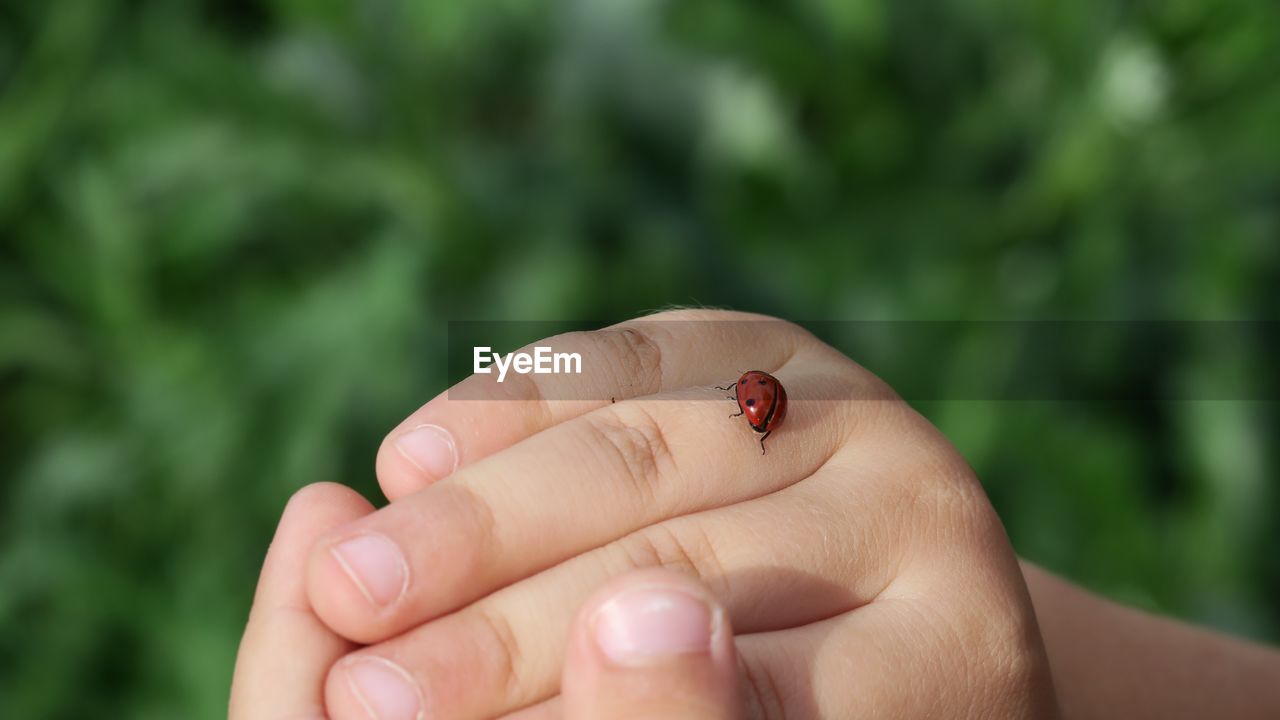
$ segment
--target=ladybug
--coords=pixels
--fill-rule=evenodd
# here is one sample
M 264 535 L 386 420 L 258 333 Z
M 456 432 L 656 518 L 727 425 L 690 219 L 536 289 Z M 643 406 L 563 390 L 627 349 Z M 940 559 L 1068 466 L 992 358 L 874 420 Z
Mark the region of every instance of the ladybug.
M 762 454 L 765 454 L 764 440 L 782 423 L 786 416 L 788 401 L 786 391 L 778 380 L 767 372 L 756 370 L 743 373 L 735 385 L 716 388 L 722 390 L 735 389 L 735 395 L 730 398 L 735 399 L 739 408 L 739 412 L 729 417 L 738 417 L 745 414 L 752 430 L 763 435 L 760 439 Z

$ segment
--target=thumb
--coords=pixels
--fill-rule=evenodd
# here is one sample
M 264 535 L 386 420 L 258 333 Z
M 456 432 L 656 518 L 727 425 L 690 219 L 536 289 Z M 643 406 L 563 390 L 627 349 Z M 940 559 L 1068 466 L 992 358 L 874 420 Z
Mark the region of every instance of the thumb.
M 664 720 L 737 720 L 743 717 L 736 664 L 736 653 L 727 614 L 704 587 L 689 577 L 666 570 L 646 569 L 615 578 L 591 596 L 577 615 L 572 628 L 562 684 L 565 720 L 631 720 L 641 718 L 660 718 Z

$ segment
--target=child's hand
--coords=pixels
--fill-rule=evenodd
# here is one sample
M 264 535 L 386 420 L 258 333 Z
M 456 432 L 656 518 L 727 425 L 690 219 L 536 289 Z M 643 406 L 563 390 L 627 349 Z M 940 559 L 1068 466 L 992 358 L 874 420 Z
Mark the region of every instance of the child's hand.
M 324 705 L 323 679 L 333 663 L 356 647 L 335 634 L 316 617 L 309 606 L 301 570 L 307 553 L 320 535 L 373 511 L 369 503 L 348 487 L 321 482 L 298 491 L 285 508 L 262 569 L 250 616 L 240 645 L 231 692 L 228 715 L 231 720 L 324 720 L 327 716 Z
M 563 707 L 539 706 L 568 720 L 597 720 L 626 717 L 680 718 L 684 720 L 738 720 L 742 713 L 732 632 L 721 605 L 692 578 L 667 570 L 652 569 L 633 572 L 611 580 L 581 607 L 570 631 L 564 677 Z M 321 532 L 373 511 L 366 501 L 344 486 L 321 483 L 300 490 L 286 508 L 264 566 L 237 662 L 228 713 L 230 720 L 325 720 L 324 683 L 332 664 L 354 647 L 336 635 L 313 614 L 305 595 L 300 562 Z M 378 697 L 368 711 L 376 717 L 412 716 L 423 708 L 412 689 Z M 348 669 L 365 684 L 383 682 L 396 671 L 377 661 Z
M 1046 717 L 1056 713 L 1047 661 L 1020 569 L 1000 523 L 968 466 L 940 434 L 868 372 L 794 325 L 730 313 L 685 310 L 554 342 L 612 370 L 612 387 L 582 387 L 582 400 L 538 400 L 572 393 L 565 376 L 542 388 L 529 376 L 511 376 L 497 389 L 510 400 L 461 402 L 438 397 L 404 422 L 379 452 L 378 475 L 393 504 L 323 535 L 306 560 L 309 604 L 331 629 L 359 643 L 373 643 L 333 665 L 325 690 L 332 718 L 364 718 L 386 700 L 412 698 L 421 712 L 379 713 L 380 719 L 493 717 L 527 708 L 526 718 L 554 714 L 570 620 L 592 590 L 630 569 L 661 566 L 696 576 L 723 602 L 736 631 L 742 691 L 748 717 Z M 780 378 L 791 397 L 789 414 L 762 457 L 754 435 L 714 385 L 730 382 L 746 369 L 765 369 Z

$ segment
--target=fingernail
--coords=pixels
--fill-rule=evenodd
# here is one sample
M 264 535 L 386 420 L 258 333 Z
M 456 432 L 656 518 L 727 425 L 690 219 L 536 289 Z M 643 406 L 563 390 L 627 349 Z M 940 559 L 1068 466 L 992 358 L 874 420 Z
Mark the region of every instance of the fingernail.
M 642 588 L 629 591 L 605 602 L 596 612 L 593 630 L 596 642 L 605 655 L 619 664 L 634 664 L 661 657 L 709 650 L 712 630 L 712 612 L 705 602 L 681 591 L 663 588 Z
M 364 596 L 376 607 L 381 608 L 392 604 L 403 595 L 408 585 L 408 566 L 399 548 L 387 537 L 374 533 L 368 533 L 344 541 L 334 547 L 331 551 L 338 563 Z
M 456 446 L 452 435 L 445 429 L 435 425 L 428 424 L 419 426 L 400 436 L 395 440 L 395 444 L 400 453 L 421 470 L 436 479 L 445 477 L 456 470 L 458 462 Z
M 347 662 L 346 676 L 351 690 L 372 720 L 414 720 L 421 717 L 422 703 L 420 692 L 411 675 L 397 664 L 380 657 L 365 656 Z

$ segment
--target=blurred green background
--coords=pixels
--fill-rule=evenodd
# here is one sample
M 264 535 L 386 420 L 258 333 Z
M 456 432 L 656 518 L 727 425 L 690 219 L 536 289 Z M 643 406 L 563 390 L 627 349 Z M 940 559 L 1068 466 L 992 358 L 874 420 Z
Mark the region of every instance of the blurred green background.
M 724 305 L 797 319 L 1276 318 L 1280 285 L 1280 6 L 1270 0 L 1028 0 L 801 0 L 794 2 L 607 0 L 448 2 L 394 0 L 6 1 L 0 8 L 0 718 L 222 718 L 232 662 L 262 554 L 286 497 L 309 481 L 338 479 L 376 497 L 371 458 L 384 432 L 442 387 L 447 319 L 620 319 L 674 302 Z M 1119 352 L 1080 360 L 1124 380 L 1133 395 L 1114 402 L 921 402 L 983 477 L 1020 553 L 1114 598 L 1265 640 L 1280 639 L 1280 502 L 1276 403 L 1172 401 L 1166 388 L 1224 368 L 1274 377 L 1275 369 L 1248 357 L 1205 352 L 1151 357 L 1135 368 Z M 958 338 L 920 365 L 944 389 L 956 367 L 982 367 L 985 348 Z

